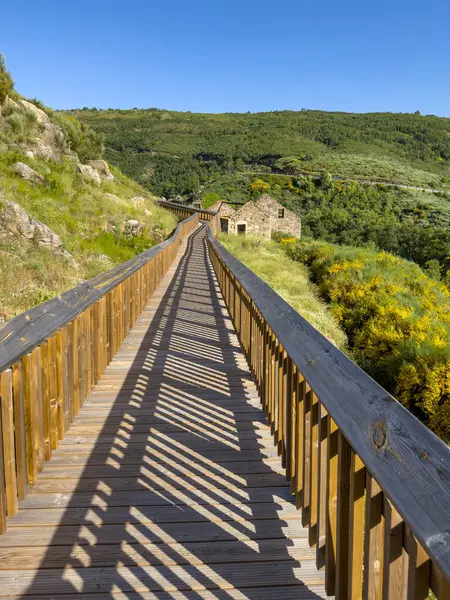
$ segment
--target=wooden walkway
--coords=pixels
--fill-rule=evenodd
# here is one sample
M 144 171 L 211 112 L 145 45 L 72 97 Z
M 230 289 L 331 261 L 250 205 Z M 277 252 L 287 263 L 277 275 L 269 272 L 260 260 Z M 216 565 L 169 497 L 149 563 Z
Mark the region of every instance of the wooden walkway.
M 199 600 L 224 599 L 283 600 L 325 598 L 322 573 L 315 569 L 315 550 L 308 547 L 307 532 L 303 529 L 261 409 L 257 392 L 222 299 L 206 251 L 202 227 L 183 246 L 178 257 L 104 375 L 45 470 L 0 540 L 0 597 L 45 598 Z

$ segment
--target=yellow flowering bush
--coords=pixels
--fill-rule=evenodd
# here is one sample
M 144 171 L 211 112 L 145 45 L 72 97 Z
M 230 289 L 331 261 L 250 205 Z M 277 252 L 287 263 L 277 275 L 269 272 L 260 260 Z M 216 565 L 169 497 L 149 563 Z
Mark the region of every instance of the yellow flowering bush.
M 371 375 L 445 440 L 450 441 L 450 293 L 448 288 L 425 274 L 418 265 L 387 253 L 312 241 L 284 245 L 289 257 L 307 265 L 324 298 L 331 304 L 332 312 L 347 334 L 353 358 Z

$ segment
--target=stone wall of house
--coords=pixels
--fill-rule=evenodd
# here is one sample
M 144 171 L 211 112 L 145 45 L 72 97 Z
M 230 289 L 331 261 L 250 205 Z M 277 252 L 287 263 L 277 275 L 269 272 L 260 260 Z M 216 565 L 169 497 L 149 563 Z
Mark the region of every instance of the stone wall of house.
M 270 216 L 256 206 L 256 204 L 252 202 L 248 202 L 233 214 L 233 215 L 229 217 L 228 230 L 229 234 L 238 234 L 238 225 L 245 224 L 246 226 L 246 234 L 262 236 L 270 240 L 271 234 L 271 220 Z
M 298 238 L 301 236 L 301 218 L 293 212 L 289 210 L 266 193 L 257 200 L 256 205 L 265 212 L 271 216 L 272 231 L 278 231 L 284 233 L 286 233 Z

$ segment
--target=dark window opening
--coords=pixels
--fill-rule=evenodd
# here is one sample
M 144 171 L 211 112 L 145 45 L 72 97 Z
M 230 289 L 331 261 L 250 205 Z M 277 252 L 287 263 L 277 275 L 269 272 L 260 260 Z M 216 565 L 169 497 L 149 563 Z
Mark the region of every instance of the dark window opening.
M 284 218 L 284 208 L 279 208 L 278 211 L 278 218 Z
M 237 233 L 240 234 L 246 234 L 246 224 L 238 224 L 237 227 Z

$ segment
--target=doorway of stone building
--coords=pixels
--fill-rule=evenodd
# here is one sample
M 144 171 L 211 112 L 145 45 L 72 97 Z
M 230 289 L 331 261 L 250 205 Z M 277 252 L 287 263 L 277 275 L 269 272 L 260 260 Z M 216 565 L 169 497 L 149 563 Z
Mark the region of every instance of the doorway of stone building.
M 243 224 L 238 224 L 237 227 L 237 233 L 240 234 L 246 234 L 246 225 L 245 223 Z
M 221 231 L 225 233 L 228 233 L 229 227 L 229 222 L 228 218 L 220 218 L 220 221 Z

